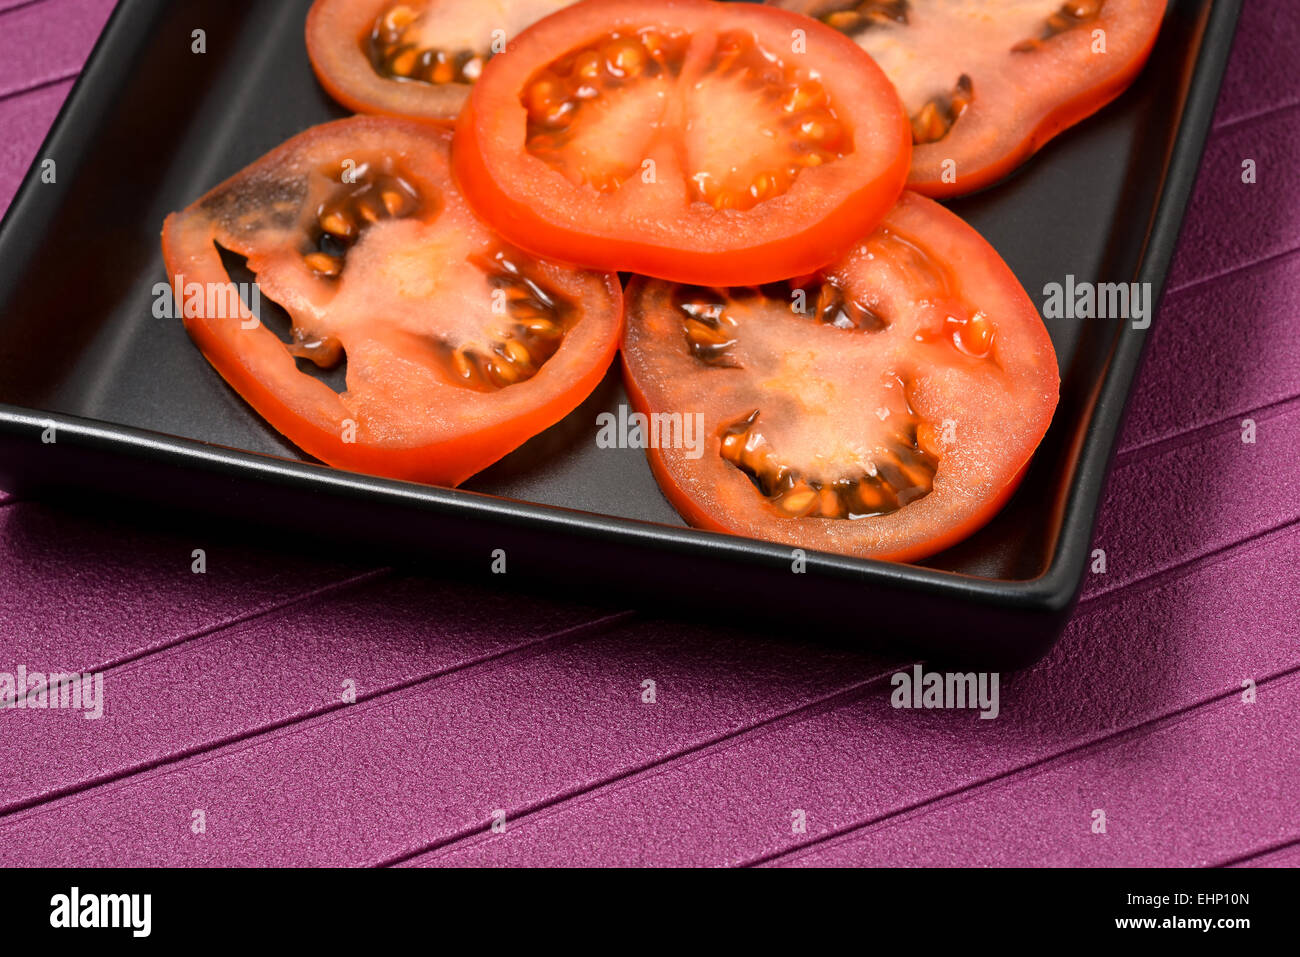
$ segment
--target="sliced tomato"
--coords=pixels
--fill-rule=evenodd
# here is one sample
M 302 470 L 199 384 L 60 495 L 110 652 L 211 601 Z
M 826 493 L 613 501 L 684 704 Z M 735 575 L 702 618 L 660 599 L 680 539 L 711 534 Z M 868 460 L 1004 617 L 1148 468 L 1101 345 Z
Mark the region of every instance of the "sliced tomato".
M 1009 497 L 1051 422 L 1058 399 L 1059 377 L 1053 346 L 1030 298 L 998 255 L 971 227 L 931 200 L 907 192 L 880 227 L 836 265 L 811 277 L 755 288 L 712 289 L 636 279 L 629 287 L 624 362 L 632 403 L 650 419 L 649 434 L 679 436 L 686 421 L 701 422 L 706 442 L 661 441 L 648 454 L 661 487 L 680 513 L 695 526 L 812 549 L 901 561 L 922 558 L 958 541 L 988 521 Z
M 331 465 L 384 476 L 448 485 L 458 484 L 564 417 L 594 390 L 613 360 L 621 333 L 622 301 L 618 277 L 544 263 L 508 245 L 474 217 L 449 176 L 450 130 L 410 121 L 357 117 L 315 127 L 284 144 L 166 221 L 162 237 L 166 266 L 184 300 L 185 326 L 215 368 L 255 410 L 300 448 Z M 293 321 L 288 343 L 243 310 L 220 307 L 231 281 L 219 249 L 245 257 L 263 298 L 282 305 Z M 346 391 L 339 393 L 313 372 L 346 360 Z
M 307 18 L 306 39 L 310 58 L 320 82 L 337 101 L 357 112 L 451 122 L 458 114 L 488 59 L 508 46 L 515 35 L 530 24 L 568 4 L 569 0 L 322 0 L 315 0 Z
M 910 115 L 915 146 L 909 188 L 937 197 L 964 194 L 993 183 L 1013 171 L 1054 136 L 1106 106 L 1133 82 L 1152 50 L 1164 16 L 1166 0 L 768 0 L 779 6 L 807 14 L 853 38 L 874 57 L 896 86 Z
M 870 58 L 838 32 L 792 14 L 762 6 L 694 0 L 586 0 L 546 18 L 524 32 L 511 50 L 488 63 L 458 124 L 453 161 L 462 188 L 481 215 L 511 241 L 540 255 L 595 268 L 631 271 L 677 281 L 734 284 L 770 281 L 827 265 L 873 227 L 894 203 L 905 179 L 911 150 L 907 121 L 894 90 Z

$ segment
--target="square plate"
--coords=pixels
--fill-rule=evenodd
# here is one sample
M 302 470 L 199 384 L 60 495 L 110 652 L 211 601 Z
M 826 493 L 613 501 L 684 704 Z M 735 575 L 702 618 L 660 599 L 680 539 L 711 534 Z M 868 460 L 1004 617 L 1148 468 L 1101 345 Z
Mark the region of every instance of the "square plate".
M 641 451 L 596 448 L 596 416 L 626 402 L 617 372 L 572 416 L 456 491 L 344 473 L 311 462 L 263 422 L 209 367 L 178 322 L 153 318 L 153 287 L 166 278 L 158 242 L 162 219 L 305 127 L 347 114 L 317 86 L 304 50 L 303 25 L 309 2 L 122 0 L 38 157 L 57 161 L 57 183 L 42 184 L 35 166 L 0 228 L 0 479 L 8 488 L 48 493 L 94 491 L 256 526 L 272 525 L 342 546 L 359 544 L 485 573 L 495 549 L 507 550 L 511 581 L 550 582 L 656 609 L 681 605 L 721 619 L 784 622 L 858 644 L 998 667 L 1027 663 L 1047 652 L 1068 619 L 1086 569 L 1096 509 L 1147 333 L 1125 322 L 1049 321 L 1061 367 L 1062 395 L 1054 423 L 1014 499 L 983 531 L 920 566 L 901 565 L 809 552 L 804 573 L 794 575 L 787 547 L 687 529 L 658 490 Z M 1152 58 L 1136 84 L 1111 106 L 1053 141 L 1023 169 L 996 187 L 949 204 L 997 248 L 1035 299 L 1049 281 L 1146 282 L 1160 292 L 1202 152 L 1241 0 L 1173 0 Z M 191 32 L 201 26 L 207 33 L 207 53 L 191 53 Z M 58 441 L 41 441 L 51 422 Z

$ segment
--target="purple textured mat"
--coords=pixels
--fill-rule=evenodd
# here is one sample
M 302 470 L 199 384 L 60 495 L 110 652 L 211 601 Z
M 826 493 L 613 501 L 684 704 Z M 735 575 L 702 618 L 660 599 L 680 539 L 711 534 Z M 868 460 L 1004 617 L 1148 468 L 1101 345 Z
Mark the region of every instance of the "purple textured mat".
M 1250 51 L 1248 55 L 1236 55 L 1230 63 L 1226 72 L 1215 118 L 1216 126 L 1224 126 L 1286 106 L 1300 103 L 1300 85 L 1293 80 L 1293 51 L 1300 47 L 1300 13 L 1289 0 L 1248 0 L 1243 5 L 1236 37 L 1237 48 Z
M 316 597 L 302 611 L 291 605 L 292 627 L 285 627 L 283 614 L 270 614 L 190 640 L 179 646 L 106 672 L 103 695 L 112 712 L 102 723 L 87 720 L 37 723 L 23 735 L 0 736 L 0 756 L 17 762 L 34 748 L 49 756 L 45 774 L 36 779 L 11 778 L 0 784 L 0 813 L 60 792 L 109 779 L 293 722 L 491 659 L 544 638 L 564 636 L 600 620 L 596 614 L 574 606 L 503 607 L 483 590 L 402 578 Z M 192 720 L 178 725 L 174 716 L 189 708 Z
M 1272 851 L 1248 857 L 1242 860 L 1233 862 L 1231 866 L 1248 867 L 1300 867 L 1300 841 L 1296 841 Z
M 1293 675 L 1260 688 L 1257 701 L 1247 706 L 1236 692 L 1189 718 L 1181 715 L 1062 761 L 920 814 L 906 817 L 855 839 L 794 856 L 794 864 L 950 865 L 989 860 L 1006 865 L 1216 865 L 1234 857 L 1242 843 L 1267 844 L 1292 837 L 1300 743 L 1300 676 Z M 1239 760 L 1244 747 L 1262 752 L 1250 763 Z M 1146 768 L 1160 769 L 1154 777 L 1134 772 Z M 1094 822 L 1103 821 L 1103 814 L 1105 830 L 1094 831 Z
M 72 78 L 79 72 L 114 6 L 114 0 L 40 0 L 40 2 L 11 7 L 0 12 L 0 98 Z
M 1166 288 L 1171 291 L 1222 277 L 1258 262 L 1293 251 L 1300 245 L 1300 169 L 1293 159 L 1300 153 L 1300 103 L 1216 129 L 1207 145 L 1196 191 L 1188 208 L 1176 258 L 1171 267 Z M 1254 182 L 1243 181 L 1253 174 Z
M 1247 2 L 1198 187 L 1132 406 L 1095 538 L 1108 566 L 1085 583 L 1085 598 L 1059 647 L 1035 669 L 1002 677 L 999 716 L 891 709 L 889 675 L 907 665 L 820 643 L 817 636 L 756 637 L 709 625 L 650 620 L 287 554 L 271 546 L 195 542 L 183 529 L 163 534 L 0 499 L 0 669 L 103 670 L 104 716 L 90 722 L 77 712 L 0 711 L 0 759 L 25 770 L 0 784 L 0 864 L 877 863 L 1298 864 L 1296 712 L 1300 696 L 1300 484 L 1293 458 L 1300 436 L 1300 367 L 1290 327 L 1300 305 L 1299 80 L 1287 66 L 1300 33 L 1300 5 Z M 11 198 L 110 6 L 107 0 L 39 0 L 11 10 L 0 6 L 0 208 Z M 1256 160 L 1257 183 L 1241 182 L 1243 160 Z M 193 548 L 205 548 L 206 574 L 193 574 Z M 1240 700 L 1245 678 L 1258 686 L 1254 705 Z M 1107 813 L 1106 834 L 1091 831 L 1097 809 Z M 1255 422 L 1254 443 L 1241 441 L 1245 418 Z M 504 834 L 489 830 L 496 811 L 505 812 Z M 206 833 L 192 832 L 195 811 L 203 811 Z
M 0 605 L 4 610 L 4 627 L 0 631 L 0 662 L 22 662 L 31 671 L 100 670 L 306 597 L 369 572 L 362 568 L 284 560 L 283 556 L 267 549 L 215 547 L 187 536 L 137 532 L 128 527 L 55 512 L 39 504 L 18 502 L 0 509 L 0 537 L 4 554 L 0 583 Z M 204 573 L 195 574 L 195 549 L 203 551 Z M 13 717 L 0 711 L 0 722 Z
M 1292 404 L 1253 414 L 1255 443 L 1244 443 L 1242 426 L 1235 420 L 1197 432 L 1189 442 L 1168 447 L 1149 447 L 1121 461 L 1113 472 L 1094 538 L 1094 546 L 1106 550 L 1107 573 L 1091 575 L 1085 582 L 1085 598 L 1108 592 L 1265 532 L 1300 521 L 1300 469 L 1295 468 L 1295 450 L 1300 442 L 1300 406 Z M 1195 519 L 1189 513 L 1189 502 L 1196 504 Z
M 1004 677 L 999 718 L 984 721 L 971 712 L 894 710 L 889 703 L 891 685 L 883 679 L 852 697 L 735 738 L 685 761 L 665 766 L 514 823 L 504 835 L 486 834 L 417 863 L 558 863 L 575 858 L 602 864 L 752 862 L 928 803 L 956 791 L 976 792 L 1012 772 L 1162 717 L 1188 712 L 1188 720 L 1208 723 L 1208 736 L 1221 733 L 1214 699 L 1239 691 L 1244 676 L 1260 681 L 1300 669 L 1300 648 L 1291 629 L 1276 629 L 1275 597 L 1292 588 L 1300 557 L 1300 538 L 1279 535 L 1241 550 L 1231 562 L 1209 562 L 1181 576 L 1085 605 L 1052 655 L 1032 671 Z M 1222 742 L 1223 753 L 1247 769 L 1256 769 L 1280 792 L 1300 787 L 1300 763 L 1265 764 L 1235 736 Z M 1255 846 L 1255 834 L 1232 829 L 1235 794 L 1228 788 L 1222 796 L 1224 852 Z M 1127 767 L 1141 781 L 1166 780 L 1177 788 L 1178 771 L 1156 761 Z M 1140 850 L 1150 863 L 1193 863 L 1159 842 Z M 1000 827 L 1017 828 L 1023 808 L 1010 802 L 992 815 Z M 965 863 L 1012 863 L 983 852 L 956 858 Z M 673 829 L 648 827 L 646 821 L 689 822 L 688 837 Z M 805 811 L 807 835 L 792 833 L 792 813 Z M 1291 814 L 1273 822 L 1300 837 L 1300 825 Z M 1067 833 L 1081 823 L 1068 815 L 1052 824 Z M 1147 814 L 1163 814 L 1163 804 L 1152 802 Z
M 1294 317 L 1300 314 L 1300 254 L 1292 252 L 1231 275 L 1166 297 L 1158 323 L 1153 326 L 1148 349 L 1120 441 L 1121 452 L 1164 440 L 1174 440 L 1205 427 L 1238 421 L 1247 414 L 1300 396 L 1300 349 L 1274 347 L 1292 338 Z M 1205 365 L 1207 351 L 1212 358 L 1211 374 L 1183 375 L 1183 371 Z
M 512 815 L 736 733 L 877 677 L 888 669 L 865 656 L 767 640 L 680 624 L 659 624 L 648 641 L 646 625 L 636 623 L 589 636 L 579 633 L 444 676 L 169 767 L 7 817 L 0 828 L 0 865 L 26 859 L 115 865 L 164 860 L 180 863 L 380 863 L 479 831 L 499 808 Z M 195 840 L 183 825 L 195 808 L 207 812 L 211 839 Z M 395 643 L 408 626 L 386 614 L 372 625 Z M 657 682 L 656 704 L 643 703 L 643 680 Z M 182 823 L 180 828 L 149 825 L 170 820 Z
M 0 180 L 0 209 L 7 208 L 18 190 L 21 175 L 26 173 L 45 134 L 53 122 L 73 84 L 73 80 L 67 79 L 31 92 L 0 100 L 0 128 L 6 135 L 0 138 L 0 165 L 7 173 Z M 0 14 L 0 29 L 3 29 L 3 14 Z

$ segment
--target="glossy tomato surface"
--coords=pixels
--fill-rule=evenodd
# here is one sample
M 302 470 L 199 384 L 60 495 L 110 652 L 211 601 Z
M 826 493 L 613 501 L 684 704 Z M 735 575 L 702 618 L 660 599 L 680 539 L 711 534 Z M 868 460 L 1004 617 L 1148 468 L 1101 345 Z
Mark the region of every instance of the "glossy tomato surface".
M 306 39 L 309 55 L 320 82 L 337 101 L 356 112 L 450 122 L 457 116 L 488 59 L 506 47 L 526 26 L 568 4 L 569 0 L 316 0 L 307 16 Z
M 907 192 L 880 227 L 831 268 L 812 276 L 756 288 L 715 289 L 638 279 L 628 288 L 628 322 L 623 353 L 630 394 L 653 432 L 676 437 L 685 421 L 703 423 L 703 453 L 682 441 L 660 441 L 648 454 L 661 488 L 690 524 L 804 548 L 901 561 L 920 559 L 962 539 L 987 522 L 1010 496 L 1052 419 L 1060 390 L 1057 360 L 1046 330 L 1026 292 L 996 252 L 968 225 L 930 199 Z
M 1150 55 L 1163 19 L 1167 0 L 773 0 L 777 6 L 807 14 L 851 37 L 872 55 L 898 89 L 910 116 L 915 146 L 908 188 L 939 197 L 963 194 L 991 184 L 1018 167 L 1051 138 L 1105 106 L 1131 84 Z
M 182 299 L 187 330 L 215 368 L 255 410 L 301 449 L 332 465 L 384 476 L 448 485 L 458 484 L 564 417 L 597 386 L 618 350 L 623 303 L 617 277 L 544 263 L 509 245 L 476 219 L 454 186 L 449 169 L 450 130 L 409 121 L 358 117 L 314 127 L 276 149 L 165 222 L 163 236 L 165 264 Z M 293 322 L 286 342 L 227 293 L 233 288 L 220 250 L 245 257 L 262 299 L 280 304 Z M 346 362 L 346 389 L 337 392 L 318 373 Z
M 480 214 L 512 242 L 539 255 L 599 269 L 630 271 L 674 281 L 737 284 L 771 281 L 823 267 L 877 224 L 899 196 L 910 161 L 910 134 L 903 108 L 886 77 L 857 45 L 823 24 L 775 8 L 698 0 L 586 0 L 539 21 L 486 67 L 457 126 L 453 160 L 461 187 Z

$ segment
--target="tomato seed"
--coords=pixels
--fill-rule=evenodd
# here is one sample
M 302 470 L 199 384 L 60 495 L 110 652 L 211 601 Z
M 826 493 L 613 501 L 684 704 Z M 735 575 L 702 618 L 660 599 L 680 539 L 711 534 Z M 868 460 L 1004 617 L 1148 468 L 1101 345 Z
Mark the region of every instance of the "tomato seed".
M 843 9 L 825 14 L 820 17 L 821 21 L 839 32 L 849 35 L 856 35 L 872 27 L 890 24 L 907 25 L 909 21 L 910 5 L 909 0 L 865 0 Z
M 1012 47 L 1012 52 L 1021 53 L 1033 52 L 1038 49 L 1047 41 L 1078 26 L 1094 21 L 1100 16 L 1105 0 L 1068 0 L 1059 9 L 1048 17 L 1038 37 L 1019 42 Z
M 342 260 L 324 253 L 317 252 L 306 255 L 304 259 L 307 266 L 319 275 L 335 279 L 342 271 Z
M 789 191 L 803 170 L 823 165 L 852 151 L 851 137 L 836 113 L 824 86 L 818 79 L 807 76 L 800 63 L 786 63 L 773 53 L 760 47 L 752 35 L 731 32 L 718 38 L 709 67 L 714 76 L 737 78 L 780 112 L 780 119 L 771 134 L 786 143 L 787 155 L 778 166 L 746 177 L 733 171 L 718 176 L 703 170 L 690 177 L 695 200 L 712 205 L 715 209 L 745 211 Z
M 348 249 L 358 240 L 363 229 L 385 219 L 406 217 L 420 211 L 421 201 L 416 189 L 399 176 L 384 173 L 374 174 L 369 163 L 357 168 L 359 175 L 356 181 L 342 185 L 318 208 L 316 218 L 317 233 L 312 237 L 314 248 L 304 256 L 307 265 L 319 275 L 335 279 L 341 274 Z M 341 177 L 338 170 L 321 171 L 330 181 L 338 181 Z
M 930 494 L 938 465 L 938 457 L 920 446 L 918 439 L 920 427 L 929 424 L 919 422 L 909 404 L 908 411 L 911 421 L 892 441 L 892 448 L 866 467 L 861 476 L 826 482 L 809 479 L 789 464 L 780 461 L 758 427 L 760 413 L 756 412 L 732 426 L 721 435 L 720 456 L 747 476 L 756 489 L 790 517 L 804 517 L 813 512 L 824 518 L 851 520 L 888 514 Z
M 936 142 L 944 138 L 964 112 L 974 98 L 973 84 L 970 76 L 962 73 L 952 93 L 937 96 L 926 102 L 923 106 L 911 119 L 914 144 L 918 145 Z
M 690 40 L 686 33 L 667 34 L 650 29 L 630 34 L 614 32 L 555 61 L 529 81 L 520 98 L 528 116 L 526 150 L 574 180 L 604 193 L 616 190 L 641 168 L 638 161 L 613 170 L 584 169 L 580 159 L 565 155 L 569 140 L 565 132 L 580 120 L 583 107 L 622 86 L 680 72 Z
M 455 83 L 472 83 L 480 76 L 484 62 L 491 56 L 490 51 L 459 50 L 455 51 L 420 47 L 406 39 L 423 16 L 407 4 L 398 4 L 376 17 L 372 30 L 362 41 L 362 47 L 377 74 L 390 79 L 440 85 Z

